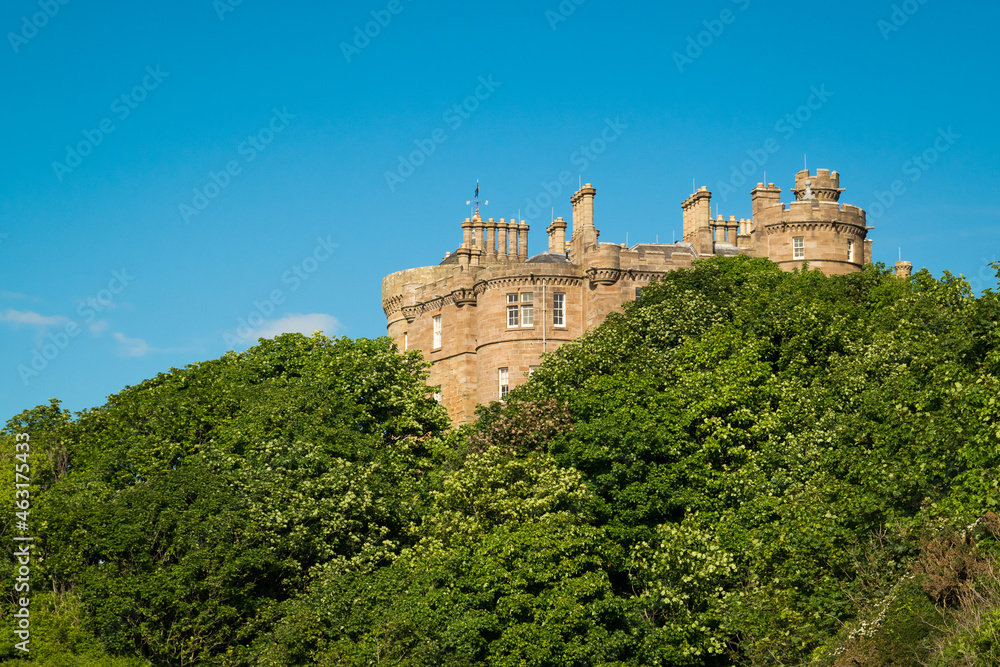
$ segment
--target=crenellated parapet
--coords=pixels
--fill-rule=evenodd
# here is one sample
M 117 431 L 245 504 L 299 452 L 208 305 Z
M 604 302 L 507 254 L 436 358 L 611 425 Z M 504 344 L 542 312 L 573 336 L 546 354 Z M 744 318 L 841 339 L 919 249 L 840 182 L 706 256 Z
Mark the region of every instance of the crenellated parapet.
M 401 309 L 403 315 L 408 323 L 412 323 L 423 311 L 423 309 L 426 304 L 421 303 L 416 305 L 404 306 Z
M 760 222 L 766 228 L 781 224 L 803 224 L 847 226 L 865 229 L 867 224 L 865 211 L 856 206 L 848 204 L 841 205 L 835 202 L 816 200 L 801 200 L 785 205 L 772 206 L 762 213 Z
M 817 200 L 837 202 L 844 191 L 840 186 L 840 176 L 838 172 L 825 169 L 818 169 L 815 176 L 807 169 L 799 172 L 795 175 L 795 187 L 792 191 L 797 200 L 805 199 L 809 193 Z
M 463 288 L 453 291 L 451 294 L 452 301 L 460 308 L 467 307 L 475 307 L 477 304 L 477 299 L 474 289 Z
M 615 268 L 591 268 L 586 270 L 585 275 L 592 286 L 609 286 L 617 283 L 621 276 L 622 270 Z

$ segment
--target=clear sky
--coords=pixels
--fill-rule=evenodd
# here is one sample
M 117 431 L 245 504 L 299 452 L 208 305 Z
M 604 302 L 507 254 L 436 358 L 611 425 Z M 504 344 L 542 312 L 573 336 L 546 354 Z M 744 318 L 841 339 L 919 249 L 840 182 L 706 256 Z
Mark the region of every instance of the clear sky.
M 765 177 L 787 192 L 807 153 L 809 167 L 839 170 L 844 201 L 868 209 L 876 260 L 892 264 L 900 252 L 918 268 L 965 274 L 980 291 L 997 282 L 987 264 L 1000 258 L 996 65 L 1000 8 L 994 3 L 849 0 L 828 5 L 756 0 L 651 3 L 572 0 L 487 2 L 188 0 L 160 3 L 10 0 L 0 9 L 3 151 L 0 167 L 0 418 L 57 397 L 73 410 L 101 405 L 107 395 L 169 369 L 244 349 L 257 337 L 288 329 L 372 338 L 385 334 L 379 282 L 389 272 L 438 262 L 461 242 L 460 224 L 479 178 L 489 217 L 528 219 L 531 253 L 545 250 L 545 228 L 553 214 L 570 219 L 569 197 L 581 180 L 597 186 L 596 222 L 605 241 L 670 241 L 681 232 L 681 205 L 695 183 L 710 187 L 721 214 L 749 218 L 751 186 Z

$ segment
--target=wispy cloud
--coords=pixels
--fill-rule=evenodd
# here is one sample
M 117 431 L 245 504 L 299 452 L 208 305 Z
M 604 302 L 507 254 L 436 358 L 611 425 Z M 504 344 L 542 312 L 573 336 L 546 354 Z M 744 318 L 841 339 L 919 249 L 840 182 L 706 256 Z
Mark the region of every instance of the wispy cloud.
M 119 354 L 124 357 L 144 357 L 150 354 L 175 353 L 205 352 L 204 346 L 175 347 L 171 348 L 160 348 L 151 346 L 145 339 L 130 337 L 121 332 L 113 332 L 111 335 L 113 339 L 119 343 Z
M 112 334 L 115 340 L 121 344 L 120 352 L 123 356 L 130 357 L 142 357 L 147 355 L 152 349 L 145 340 L 138 338 L 131 338 L 126 336 L 120 332 L 116 332 Z
M 6 292 L 0 291 L 0 299 L 20 300 L 27 299 L 27 295 L 19 293 L 11 292 Z
M 67 324 L 72 320 L 63 316 L 45 316 L 35 312 L 29 311 L 20 311 L 8 309 L 4 312 L 0 312 L 0 321 L 7 322 L 17 325 L 48 326 L 58 326 Z
M 310 336 L 316 331 L 321 331 L 330 336 L 335 335 L 343 329 L 343 325 L 335 317 L 324 314 L 291 314 L 280 319 L 265 322 L 262 326 L 254 331 L 252 338 L 254 340 L 261 338 L 269 339 L 285 333 L 299 333 Z

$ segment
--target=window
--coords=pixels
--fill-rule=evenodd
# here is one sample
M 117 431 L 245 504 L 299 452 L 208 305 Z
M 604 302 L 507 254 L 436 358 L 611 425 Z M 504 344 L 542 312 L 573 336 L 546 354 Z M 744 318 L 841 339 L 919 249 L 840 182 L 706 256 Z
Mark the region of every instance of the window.
M 499 375 L 499 396 L 500 400 L 504 400 L 509 395 L 509 369 L 505 367 L 503 368 L 499 368 L 498 377 Z
M 437 315 L 433 317 L 433 349 L 437 349 L 442 347 L 442 326 L 441 315 Z
M 804 237 L 793 237 L 793 259 L 798 260 L 805 259 L 804 246 Z
M 441 386 L 434 387 L 434 393 L 433 397 L 436 402 L 441 403 L 442 399 Z
M 638 300 L 640 299 L 644 288 L 638 287 L 636 288 L 635 289 L 635 299 Z
M 404 352 L 409 350 L 408 349 L 408 333 L 404 333 Z
M 854 262 L 855 253 L 854 246 L 854 241 L 850 240 L 848 243 L 848 262 Z
M 566 326 L 565 309 L 565 293 L 553 293 L 553 326 L 562 327 Z
M 515 328 L 519 326 L 519 317 L 518 294 L 507 294 L 507 324 L 508 328 Z
M 533 327 L 534 323 L 534 314 L 533 293 L 528 292 L 524 293 L 511 293 L 507 294 L 507 328 L 529 327 Z
M 529 366 L 529 370 L 528 373 L 529 377 L 540 367 L 538 366 Z
M 521 327 L 529 327 L 533 326 L 533 293 L 521 293 Z

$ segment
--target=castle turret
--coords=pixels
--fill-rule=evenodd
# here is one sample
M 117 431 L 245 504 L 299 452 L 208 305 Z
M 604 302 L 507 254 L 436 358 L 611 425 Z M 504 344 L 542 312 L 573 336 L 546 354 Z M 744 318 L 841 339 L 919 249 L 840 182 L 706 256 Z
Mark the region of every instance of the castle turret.
M 839 186 L 839 173 L 820 168 L 814 176 L 808 169 L 796 174 L 796 185 L 793 191 L 797 199 L 788 206 L 769 204 L 776 188 L 758 186 L 754 191 L 754 215 L 755 234 L 763 234 L 756 245 L 758 254 L 763 254 L 786 270 L 798 269 L 805 263 L 828 274 L 840 274 L 860 271 L 870 256 L 865 210 L 848 204 L 838 204 L 842 190 Z
M 895 264 L 895 274 L 898 278 L 905 279 L 909 278 L 911 275 L 913 266 L 911 262 L 907 261 L 900 261 Z
M 793 191 L 797 200 L 805 199 L 807 190 L 810 190 L 814 198 L 821 201 L 829 201 L 838 202 L 843 189 L 839 187 L 839 172 L 819 168 L 813 177 L 807 169 L 797 173 L 795 177 L 795 187 Z

